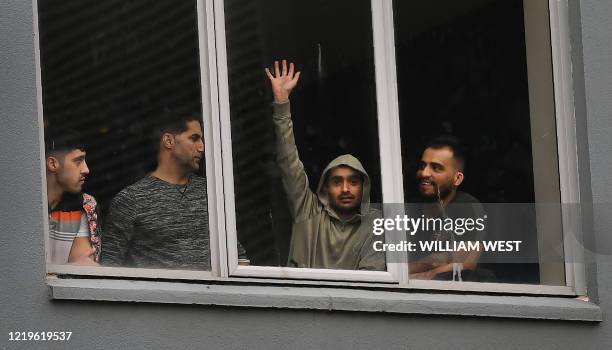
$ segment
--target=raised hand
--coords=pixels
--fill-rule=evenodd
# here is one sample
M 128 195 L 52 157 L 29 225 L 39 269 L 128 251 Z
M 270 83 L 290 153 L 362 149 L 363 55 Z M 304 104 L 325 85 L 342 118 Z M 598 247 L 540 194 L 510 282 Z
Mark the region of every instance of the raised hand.
M 300 72 L 294 72 L 295 68 L 293 63 L 290 63 L 288 68 L 286 60 L 282 60 L 282 69 L 279 65 L 278 61 L 274 61 L 274 76 L 267 67 L 265 71 L 271 83 L 272 90 L 274 97 L 274 102 L 279 103 L 288 102 L 290 93 L 297 84 L 300 76 Z

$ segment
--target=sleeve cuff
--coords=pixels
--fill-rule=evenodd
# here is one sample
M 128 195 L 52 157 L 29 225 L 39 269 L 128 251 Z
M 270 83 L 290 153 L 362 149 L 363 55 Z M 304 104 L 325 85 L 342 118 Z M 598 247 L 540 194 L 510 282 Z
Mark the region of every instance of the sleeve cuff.
M 289 101 L 282 103 L 278 103 L 274 102 L 272 103 L 273 109 L 273 115 L 276 116 L 285 116 L 290 115 L 290 102 Z

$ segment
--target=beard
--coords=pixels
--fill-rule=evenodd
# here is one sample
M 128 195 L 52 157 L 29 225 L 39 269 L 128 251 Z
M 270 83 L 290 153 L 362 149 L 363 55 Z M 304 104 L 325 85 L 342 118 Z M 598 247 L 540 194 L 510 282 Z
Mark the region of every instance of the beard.
M 57 177 L 57 182 L 60 187 L 64 192 L 74 194 L 81 192 L 84 185 L 79 182 L 81 181 L 65 176 L 61 175 Z
M 334 200 L 336 199 L 329 198 L 329 207 L 338 213 L 347 214 L 354 214 L 358 213 L 361 207 L 361 201 L 357 201 L 352 205 L 347 207 L 342 205 L 339 200 Z
M 434 192 L 430 194 L 421 192 L 420 190 L 418 191 L 420 196 L 427 201 L 432 201 L 445 200 L 452 192 L 452 185 L 450 184 L 435 184 L 434 187 Z M 437 187 L 437 192 L 436 190 Z M 439 192 L 439 197 L 438 195 Z

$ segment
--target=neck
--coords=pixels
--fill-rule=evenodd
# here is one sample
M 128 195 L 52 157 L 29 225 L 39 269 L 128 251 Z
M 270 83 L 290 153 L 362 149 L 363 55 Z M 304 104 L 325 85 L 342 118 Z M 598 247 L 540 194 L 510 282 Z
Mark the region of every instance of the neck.
M 426 203 L 436 204 L 434 206 L 428 205 L 427 208 L 429 215 L 439 215 L 438 211 L 441 209 L 445 210 L 448 206 L 454 199 L 456 196 L 456 189 L 454 189 L 445 197 L 440 200 L 437 199 L 437 197 L 422 197 Z M 437 206 L 441 203 L 441 208 Z
M 169 183 L 182 185 L 187 183 L 191 174 L 190 172 L 184 170 L 180 167 L 167 161 L 160 161 L 158 166 L 152 174 L 155 177 Z
M 352 219 L 357 213 L 358 212 L 343 212 L 335 210 L 334 211 L 337 215 L 342 221 L 348 221 Z
M 442 200 L 442 204 L 444 207 L 445 208 L 454 200 L 457 191 L 455 189 L 451 191 L 448 196 L 447 196 L 443 199 Z
M 64 192 L 57 184 L 52 176 L 47 176 L 47 196 L 49 208 L 52 209 L 58 205 L 62 198 Z

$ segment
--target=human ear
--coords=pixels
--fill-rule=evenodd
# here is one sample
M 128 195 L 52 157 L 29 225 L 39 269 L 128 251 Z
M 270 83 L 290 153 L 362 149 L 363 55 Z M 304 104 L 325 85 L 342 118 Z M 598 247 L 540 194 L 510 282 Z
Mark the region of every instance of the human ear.
M 162 140 L 161 140 L 163 147 L 169 149 L 173 148 L 175 140 L 173 135 L 169 133 L 164 133 L 162 136 Z
M 464 179 L 464 175 L 462 171 L 458 171 L 455 175 L 455 180 L 454 178 L 453 184 L 455 187 L 459 187 L 463 181 Z
M 47 170 L 51 172 L 57 172 L 61 166 L 58 159 L 57 158 L 53 156 L 50 156 L 46 158 L 46 162 Z

